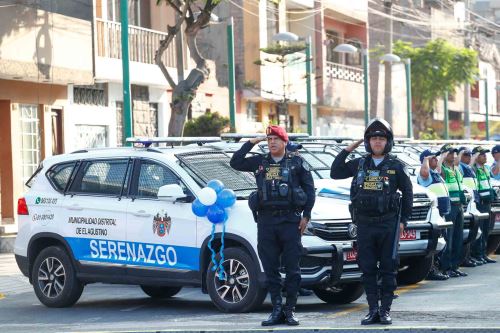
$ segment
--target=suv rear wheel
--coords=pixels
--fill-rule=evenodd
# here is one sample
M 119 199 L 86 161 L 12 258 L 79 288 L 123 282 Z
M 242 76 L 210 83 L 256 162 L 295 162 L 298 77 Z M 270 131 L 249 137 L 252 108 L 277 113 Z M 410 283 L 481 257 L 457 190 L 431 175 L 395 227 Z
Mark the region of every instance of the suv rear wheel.
M 223 264 L 224 270 L 226 274 L 226 279 L 222 280 L 219 279 L 219 270 L 212 271 L 213 263 L 209 265 L 206 276 L 206 281 L 208 292 L 214 304 L 221 310 L 227 312 L 247 312 L 261 305 L 266 297 L 267 291 L 260 286 L 258 279 L 258 270 L 259 264 L 254 262 L 249 255 L 243 249 L 237 248 L 227 248 L 224 253 L 225 258 Z
M 488 255 L 498 252 L 497 250 L 499 249 L 500 241 L 500 235 L 490 235 L 488 239 L 487 246 L 486 250 Z
M 314 292 L 318 298 L 327 303 L 332 304 L 347 304 L 352 302 L 356 300 L 361 297 L 364 292 L 363 285 L 359 282 L 356 283 L 342 284 L 333 287 L 323 288 L 318 288 L 314 289 Z
M 158 286 L 150 286 L 142 285 L 140 286 L 144 293 L 151 297 L 155 299 L 160 299 L 173 297 L 181 291 L 182 287 L 178 287 Z
M 73 305 L 80 297 L 83 291 L 84 285 L 76 278 L 76 274 L 70 259 L 66 252 L 62 247 L 56 246 L 51 246 L 42 250 L 35 260 L 31 275 L 34 291 L 41 303 L 49 307 L 67 307 Z

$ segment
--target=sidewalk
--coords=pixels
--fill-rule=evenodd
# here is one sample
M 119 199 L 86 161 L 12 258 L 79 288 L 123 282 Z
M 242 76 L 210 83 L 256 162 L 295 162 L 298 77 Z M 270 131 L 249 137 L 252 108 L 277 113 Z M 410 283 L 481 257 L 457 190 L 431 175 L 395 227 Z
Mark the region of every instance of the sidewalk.
M 30 291 L 32 291 L 32 287 L 29 282 L 28 278 L 22 275 L 15 261 L 14 254 L 10 253 L 0 253 L 0 299 L 1 299 L 7 296 L 18 294 Z

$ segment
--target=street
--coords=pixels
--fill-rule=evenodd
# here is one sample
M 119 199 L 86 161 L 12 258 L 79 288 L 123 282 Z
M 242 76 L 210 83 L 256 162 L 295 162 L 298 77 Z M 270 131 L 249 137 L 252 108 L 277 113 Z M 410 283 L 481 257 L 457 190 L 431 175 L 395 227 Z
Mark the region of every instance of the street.
M 22 276 L 18 269 L 12 254 L 0 254 L 0 320 L 3 332 L 73 332 L 114 331 L 154 331 L 185 330 L 195 331 L 222 330 L 228 331 L 261 329 L 260 321 L 266 318 L 271 309 L 269 301 L 257 312 L 241 314 L 227 314 L 219 312 L 211 302 L 208 296 L 193 288 L 185 288 L 176 296 L 169 300 L 153 300 L 148 297 L 136 286 L 94 284 L 86 286 L 81 299 L 73 307 L 60 309 L 48 308 L 40 304 L 26 278 Z M 500 280 L 500 264 L 490 264 L 474 268 L 464 269 L 470 276 L 441 282 L 425 281 L 416 285 L 404 286 L 398 289 L 399 298 L 394 302 L 392 311 L 394 323 L 390 328 L 407 330 L 417 328 L 439 329 L 452 328 L 480 328 L 499 329 L 500 310 L 498 306 L 500 291 L 497 287 Z M 340 306 L 332 306 L 324 303 L 314 296 L 300 298 L 297 310 L 302 325 L 295 329 L 305 330 L 313 329 L 366 329 L 358 323 L 367 311 L 364 297 L 351 304 Z M 277 329 L 289 329 L 285 326 L 276 326 Z M 387 328 L 375 324 L 373 328 Z

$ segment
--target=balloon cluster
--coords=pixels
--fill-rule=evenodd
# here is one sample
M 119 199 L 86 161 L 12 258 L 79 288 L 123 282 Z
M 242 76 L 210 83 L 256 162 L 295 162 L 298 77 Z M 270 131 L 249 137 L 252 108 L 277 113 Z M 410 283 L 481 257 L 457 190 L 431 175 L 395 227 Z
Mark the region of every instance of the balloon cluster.
M 232 206 L 236 201 L 236 196 L 233 190 L 224 188 L 224 184 L 218 180 L 210 180 L 204 188 L 198 192 L 198 197 L 192 204 L 192 212 L 199 217 L 206 217 L 211 223 L 216 224 L 221 223 L 226 221 L 228 217 L 228 213 L 226 209 Z

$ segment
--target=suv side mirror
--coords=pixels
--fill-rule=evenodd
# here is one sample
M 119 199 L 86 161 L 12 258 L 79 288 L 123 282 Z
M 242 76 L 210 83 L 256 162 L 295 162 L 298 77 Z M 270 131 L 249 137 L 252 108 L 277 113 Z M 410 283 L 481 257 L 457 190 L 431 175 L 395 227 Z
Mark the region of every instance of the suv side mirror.
M 177 199 L 186 197 L 180 185 L 176 184 L 170 184 L 168 185 L 160 186 L 157 196 L 159 200 L 175 202 Z

